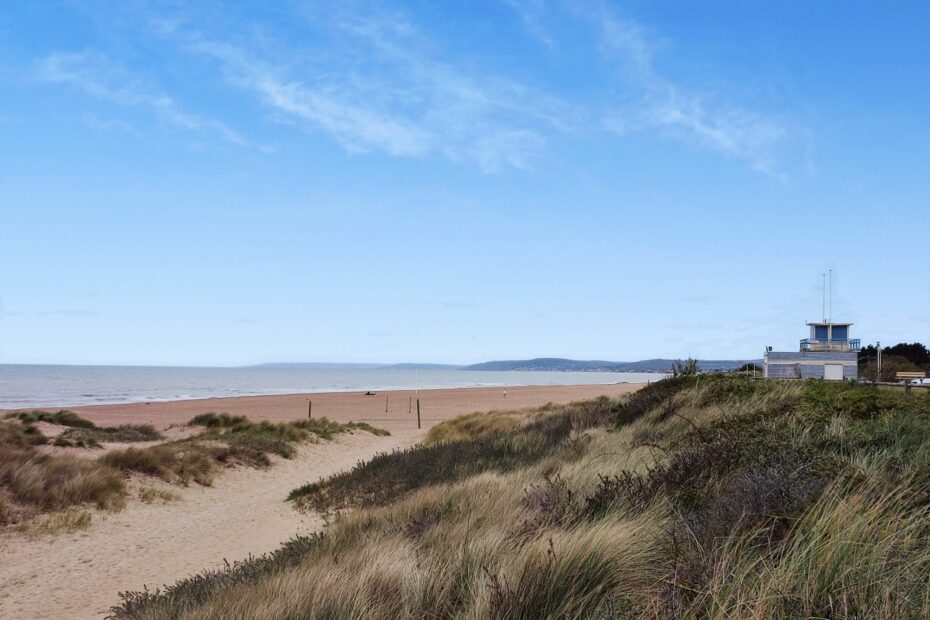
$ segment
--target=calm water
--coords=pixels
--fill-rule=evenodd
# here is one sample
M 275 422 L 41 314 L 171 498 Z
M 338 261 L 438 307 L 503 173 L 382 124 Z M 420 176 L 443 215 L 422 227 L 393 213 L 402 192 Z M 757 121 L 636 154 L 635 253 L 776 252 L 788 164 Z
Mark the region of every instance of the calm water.
M 231 368 L 138 367 L 110 366 L 6 365 L 0 365 L 0 408 L 26 408 L 189 399 L 212 397 L 342 391 L 512 386 L 525 385 L 560 385 L 641 382 L 655 380 L 662 376 L 648 373 L 473 371 L 447 370 L 365 369 Z

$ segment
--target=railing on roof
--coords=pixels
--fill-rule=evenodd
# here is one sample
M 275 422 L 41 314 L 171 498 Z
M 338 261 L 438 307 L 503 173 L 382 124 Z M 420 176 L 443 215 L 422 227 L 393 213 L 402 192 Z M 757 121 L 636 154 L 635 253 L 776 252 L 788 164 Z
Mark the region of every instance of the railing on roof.
M 826 339 L 806 338 L 800 340 L 800 350 L 815 352 L 819 351 L 836 352 L 858 351 L 860 348 L 860 339 Z

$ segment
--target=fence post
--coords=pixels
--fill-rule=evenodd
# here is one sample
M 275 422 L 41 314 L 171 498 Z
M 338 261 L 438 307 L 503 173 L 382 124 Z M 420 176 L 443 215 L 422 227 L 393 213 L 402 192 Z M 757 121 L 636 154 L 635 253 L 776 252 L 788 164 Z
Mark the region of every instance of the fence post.
M 420 406 L 420 401 L 418 397 L 417 402 L 417 424 L 418 424 L 417 428 L 420 429 L 421 427 Z
M 312 400 L 308 400 L 308 419 L 312 419 Z

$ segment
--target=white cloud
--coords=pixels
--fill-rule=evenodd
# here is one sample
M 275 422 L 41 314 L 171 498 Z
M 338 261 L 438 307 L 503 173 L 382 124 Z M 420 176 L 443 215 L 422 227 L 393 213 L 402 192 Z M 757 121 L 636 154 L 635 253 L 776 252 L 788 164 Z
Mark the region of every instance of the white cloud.
M 189 33 L 184 42 L 187 49 L 218 61 L 228 82 L 256 94 L 279 115 L 311 131 L 323 131 L 352 153 L 378 151 L 393 155 L 419 157 L 439 154 L 453 161 L 472 164 L 488 172 L 509 168 L 525 168 L 544 149 L 548 132 L 566 130 L 573 122 L 574 108 L 555 98 L 505 78 L 468 72 L 430 56 L 415 30 L 407 23 L 395 20 L 353 19 L 333 23 L 331 27 L 352 41 L 352 54 L 336 62 L 329 55 L 288 65 L 263 58 L 248 49 L 212 39 L 200 33 Z
M 40 60 L 35 66 L 35 77 L 41 81 L 51 83 L 66 84 L 79 89 L 91 96 L 125 106 L 146 108 L 151 111 L 159 121 L 167 125 L 194 132 L 213 136 L 236 145 L 249 146 L 248 141 L 221 122 L 201 117 L 184 111 L 168 96 L 155 89 L 145 82 L 133 76 L 101 54 L 91 51 L 74 53 L 53 53 Z
M 605 113 L 604 121 L 607 128 L 621 136 L 634 131 L 658 129 L 673 137 L 692 141 L 729 157 L 746 162 L 754 169 L 777 178 L 783 178 L 775 163 L 777 149 L 787 137 L 787 129 L 776 120 L 750 111 L 731 103 L 721 103 L 708 94 L 692 92 L 661 76 L 655 68 L 654 58 L 657 46 L 644 30 L 633 21 L 621 19 L 603 9 L 596 16 L 607 54 L 617 54 L 628 69 L 626 73 L 637 84 L 640 91 L 638 103 L 618 107 Z
M 549 75 L 545 64 L 520 67 L 519 78 L 498 67 L 489 70 L 493 52 L 463 52 L 416 25 L 399 10 L 365 3 L 301 4 L 287 16 L 289 28 L 278 30 L 273 21 L 238 23 L 240 13 L 224 11 L 221 21 L 207 9 L 192 7 L 168 9 L 162 4 L 149 5 L 140 12 L 149 32 L 217 65 L 228 83 L 258 99 L 275 120 L 326 136 L 351 153 L 376 153 L 422 159 L 438 156 L 490 172 L 513 168 L 530 168 L 555 138 L 603 131 L 620 138 L 639 131 L 691 144 L 778 178 L 787 146 L 804 130 L 792 130 L 780 119 L 742 104 L 720 89 L 709 92 L 690 87 L 661 70 L 666 61 L 674 62 L 661 36 L 633 20 L 622 17 L 605 2 L 574 3 L 539 0 L 499 0 L 512 9 L 527 33 L 551 49 L 571 49 L 571 58 L 578 57 L 578 76 Z M 183 111 L 172 99 L 92 51 L 75 54 L 53 54 L 39 63 L 37 72 L 45 81 L 70 84 L 94 96 L 124 105 L 148 108 L 162 123 L 245 146 L 248 142 L 224 124 Z M 208 24 L 219 21 L 224 25 L 214 29 Z M 566 71 L 561 59 L 557 71 Z

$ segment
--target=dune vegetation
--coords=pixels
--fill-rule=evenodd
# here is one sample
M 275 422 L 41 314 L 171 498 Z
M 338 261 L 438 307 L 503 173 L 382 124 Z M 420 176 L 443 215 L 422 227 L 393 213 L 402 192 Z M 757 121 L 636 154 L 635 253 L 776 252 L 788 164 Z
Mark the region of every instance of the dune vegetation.
M 375 458 L 346 473 L 296 489 L 290 496 L 297 509 L 329 512 L 330 524 L 319 534 L 294 539 L 274 553 L 190 577 L 160 591 L 126 593 L 111 615 L 116 618 L 628 618 L 930 618 L 930 397 L 847 383 L 754 381 L 747 378 L 685 375 L 650 385 L 621 402 L 601 399 L 517 415 L 508 411 L 502 424 L 457 420 L 432 435 L 435 441 Z
M 242 416 L 232 417 L 225 414 L 205 414 L 195 426 L 204 426 L 204 430 L 188 438 L 168 441 L 150 425 L 126 425 L 114 427 L 100 427 L 70 411 L 46 412 L 35 411 L 10 414 L 0 420 L 0 525 L 25 523 L 41 513 L 64 512 L 35 521 L 43 525 L 34 531 L 51 531 L 53 524 L 62 524 L 62 530 L 89 524 L 90 513 L 79 510 L 86 507 L 111 510 L 121 510 L 127 497 L 127 477 L 132 474 L 157 478 L 170 483 L 210 485 L 218 471 L 230 466 L 268 467 L 273 455 L 292 459 L 299 443 L 331 439 L 339 434 L 361 430 L 377 434 L 387 433 L 366 424 L 330 422 L 324 418 L 283 423 L 251 422 Z M 104 441 L 112 447 L 96 458 L 71 451 L 76 448 L 101 448 Z M 51 440 L 43 434 L 37 423 L 56 425 L 65 429 Z M 142 501 L 170 498 L 171 493 L 151 491 L 139 494 Z M 203 420 L 220 420 L 221 424 L 205 424 Z M 121 444 L 150 442 L 142 447 Z

